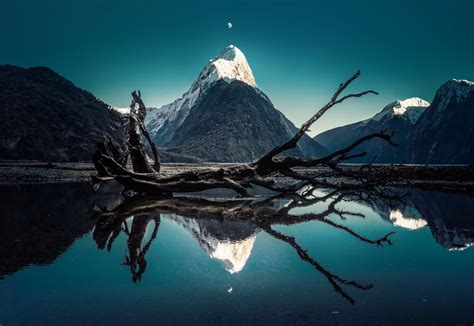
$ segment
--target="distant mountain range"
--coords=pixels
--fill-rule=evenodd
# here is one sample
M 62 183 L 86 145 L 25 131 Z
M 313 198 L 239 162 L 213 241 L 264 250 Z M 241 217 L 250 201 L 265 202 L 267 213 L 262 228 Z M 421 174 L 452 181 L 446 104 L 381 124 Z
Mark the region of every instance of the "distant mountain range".
M 0 110 L 1 114 L 0 125 L 0 157 L 4 159 L 31 159 L 47 161 L 90 161 L 93 152 L 98 142 L 108 135 L 119 144 L 122 140 L 123 126 L 123 116 L 88 92 L 79 88 L 47 67 L 38 67 L 26 69 L 20 67 L 8 65 L 0 65 Z
M 172 103 L 158 109 L 149 108 L 146 124 L 156 145 L 183 155 L 191 155 L 210 162 L 246 162 L 256 159 L 267 151 L 291 138 L 297 129 L 282 113 L 275 108 L 269 99 L 257 86 L 250 67 L 244 55 L 237 47 L 230 45 L 207 64 L 197 79 L 183 96 Z M 309 136 L 305 136 L 297 148 L 287 153 L 296 156 L 316 157 L 326 154 L 326 150 Z
M 313 138 L 332 152 L 350 144 L 362 136 L 382 130 L 389 132 L 396 131 L 395 140 L 400 146 L 396 147 L 389 146 L 381 140 L 374 140 L 360 147 L 358 151 L 366 151 L 370 154 L 366 157 L 354 159 L 353 162 L 369 162 L 376 155 L 376 163 L 405 163 L 428 164 L 474 164 L 474 146 L 472 140 L 474 136 L 474 83 L 464 80 L 450 80 L 439 88 L 431 104 L 419 98 L 412 98 L 388 104 L 383 110 L 372 118 L 326 131 Z
M 218 56 L 210 60 L 188 90 L 177 100 L 160 108 L 149 108 L 145 123 L 165 162 L 249 162 L 292 137 L 298 128 L 275 108 L 269 98 L 258 88 L 251 69 L 244 54 L 237 47 L 230 45 L 221 51 Z M 123 115 L 128 109 L 114 109 L 46 67 L 24 68 L 8 65 L 0 65 L 0 158 L 5 159 L 31 159 L 47 161 L 89 161 L 97 143 L 105 136 L 110 136 L 117 144 L 123 141 Z M 353 159 L 357 163 L 368 162 L 376 155 L 376 163 L 460 164 L 474 164 L 474 83 L 464 80 L 450 80 L 439 88 L 431 104 L 421 98 L 411 98 L 390 103 L 372 118 L 326 131 L 313 138 L 305 135 L 296 148 L 283 154 L 306 157 L 318 157 L 346 146 L 365 135 L 383 130 L 396 132 L 395 140 L 400 146 L 395 148 L 379 140 L 373 140 L 360 147 L 357 151 L 368 151 L 367 157 Z
M 430 104 L 428 102 L 419 98 L 411 98 L 402 101 L 398 100 L 385 106 L 382 110 L 373 117 L 369 119 L 329 130 L 316 136 L 315 140 L 322 144 L 330 151 L 334 151 L 348 146 L 361 137 L 384 130 L 390 131 L 397 130 L 397 133 L 394 138 L 395 142 L 401 145 L 398 147 L 389 146 L 384 140 L 375 139 L 360 146 L 356 151 L 366 151 L 369 155 L 365 157 L 353 160 L 353 162 L 366 162 L 372 159 L 373 156 L 377 156 L 377 163 L 390 163 L 395 161 L 402 156 L 407 136 L 411 131 L 419 118 Z

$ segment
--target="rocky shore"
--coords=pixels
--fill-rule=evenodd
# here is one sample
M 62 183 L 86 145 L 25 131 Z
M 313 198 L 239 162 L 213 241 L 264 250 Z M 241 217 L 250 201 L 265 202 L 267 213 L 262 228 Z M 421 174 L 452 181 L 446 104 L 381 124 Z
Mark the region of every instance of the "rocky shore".
M 89 182 L 92 176 L 96 174 L 93 164 L 89 163 L 53 163 L 24 161 L 20 162 L 8 161 L 0 162 L 0 184 L 49 184 L 54 183 Z M 424 188 L 432 188 L 448 190 L 455 190 L 474 191 L 474 166 L 413 166 L 399 165 L 395 166 L 381 165 L 372 167 L 372 173 L 376 174 L 381 173 L 389 173 L 394 174 L 401 180 L 396 183 L 400 186 L 412 186 Z M 166 176 L 186 171 L 213 168 L 217 169 L 228 164 L 216 164 L 212 163 L 194 164 L 163 164 L 161 173 Z M 308 175 L 312 175 L 319 172 L 324 172 L 322 168 L 308 168 L 299 171 Z M 361 167 L 357 165 L 346 165 L 343 168 L 351 172 L 355 172 Z M 283 183 L 285 178 L 280 178 Z

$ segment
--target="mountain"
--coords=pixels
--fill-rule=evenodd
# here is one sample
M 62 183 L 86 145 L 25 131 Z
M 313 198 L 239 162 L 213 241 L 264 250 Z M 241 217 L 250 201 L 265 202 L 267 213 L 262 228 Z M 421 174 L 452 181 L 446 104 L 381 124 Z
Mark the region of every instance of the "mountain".
M 188 91 L 184 93 L 182 97 L 160 108 L 149 108 L 146 117 L 145 123 L 150 134 L 155 136 L 157 145 L 166 144 L 173 136 L 177 128 L 182 124 L 189 114 L 193 106 L 203 97 L 206 92 L 216 81 L 221 80 L 229 81 L 238 80 L 244 82 L 252 87 L 256 87 L 255 79 L 245 56 L 239 49 L 231 45 L 221 51 L 218 56 L 209 61 L 197 78 L 192 84 Z
M 414 198 L 413 194 L 419 190 L 413 190 L 408 193 L 404 193 L 401 189 L 394 189 L 398 196 L 403 196 L 403 201 L 396 200 L 392 201 L 388 201 L 380 198 L 375 198 L 371 203 L 371 207 L 381 218 L 396 226 L 412 231 L 426 227 L 429 224 L 417 208 L 418 197 Z
M 275 108 L 267 96 L 258 89 L 251 69 L 244 55 L 237 47 L 230 45 L 207 64 L 197 79 L 183 96 L 172 103 L 158 109 L 150 108 L 147 115 L 146 125 L 158 147 L 183 155 L 188 155 L 212 162 L 247 162 L 255 159 L 273 147 L 289 139 L 297 129 L 282 113 Z M 300 156 L 320 156 L 325 154 L 327 150 L 306 135 L 295 150 L 288 154 Z
M 115 142 L 120 143 L 123 119 L 120 114 L 88 92 L 79 88 L 47 67 L 24 68 L 8 65 L 0 65 L 0 110 L 2 117 L 0 121 L 0 157 L 7 159 L 31 159 L 49 161 L 90 161 L 97 143 L 106 135 L 110 135 Z
M 412 130 L 429 105 L 427 101 L 415 97 L 403 100 L 398 100 L 387 105 L 377 114 L 372 118 L 326 131 L 313 138 L 331 152 L 348 146 L 359 138 L 369 134 L 379 132 L 380 130 L 393 131 L 397 131 L 394 139 L 401 147 L 388 146 L 386 142 L 378 139 L 372 140 L 358 148 L 357 152 L 368 151 L 368 156 L 353 160 L 353 162 L 366 162 L 371 161 L 374 156 L 377 156 L 376 163 L 385 163 L 400 162 L 403 158 L 407 136 Z
M 191 155 L 212 162 L 248 162 L 262 155 L 270 149 L 290 139 L 296 129 L 289 121 L 266 100 L 259 95 L 252 87 L 240 81 L 234 81 L 230 83 L 221 80 L 216 82 L 198 104 L 194 106 L 185 122 L 177 128 L 175 136 L 165 145 L 171 150 L 178 153 Z M 299 147 L 288 152 L 292 155 L 301 156 L 307 155 L 316 156 L 325 152 L 323 148 L 307 137 Z M 303 151 L 304 144 L 308 150 Z
M 406 161 L 410 163 L 431 164 L 440 164 L 465 163 L 474 164 L 474 83 L 466 80 L 450 80 L 441 86 L 436 93 L 431 105 L 422 116 L 418 120 L 408 138 L 409 139 L 406 145 Z
M 460 193 L 452 193 L 412 189 L 408 193 L 402 189 L 394 190 L 404 197 L 402 201 L 388 201 L 385 199 L 374 199 L 370 206 L 379 214 L 381 218 L 396 226 L 412 231 L 427 227 L 429 228 L 435 241 L 448 250 L 462 250 L 474 246 L 474 221 L 472 218 L 472 212 L 474 209 L 474 202 L 470 194 Z
M 407 229 L 411 231 L 419 229 L 424 227 L 428 225 L 427 221 L 423 217 L 416 207 L 412 202 L 397 202 L 388 204 L 382 200 L 375 202 L 373 207 L 375 211 L 379 214 L 381 218 L 389 222 L 395 226 L 401 227 Z
M 437 192 L 422 190 L 411 191 L 409 196 L 419 212 L 427 222 L 435 240 L 442 246 L 449 250 L 463 250 L 474 245 L 474 221 L 472 218 L 472 213 L 474 209 L 474 202 L 470 194 Z
M 226 220 L 220 221 L 209 219 L 195 219 L 187 218 L 176 215 L 169 215 L 174 221 L 192 234 L 202 248 L 210 257 L 219 261 L 227 272 L 232 274 L 240 272 L 244 267 L 251 254 L 258 230 L 257 227 L 250 223 L 241 221 L 230 221 Z

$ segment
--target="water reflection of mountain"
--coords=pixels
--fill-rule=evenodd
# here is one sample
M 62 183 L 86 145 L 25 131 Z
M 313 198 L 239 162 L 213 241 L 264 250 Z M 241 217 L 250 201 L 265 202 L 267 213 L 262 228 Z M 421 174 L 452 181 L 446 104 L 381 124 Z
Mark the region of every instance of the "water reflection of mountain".
M 1 207 L 0 230 L 0 276 L 9 274 L 17 271 L 25 266 L 49 264 L 55 260 L 78 238 L 90 231 L 95 222 L 88 213 L 93 201 L 89 184 L 57 184 L 55 185 L 38 185 L 4 186 L 0 187 L 0 203 Z
M 376 211 L 381 217 L 394 225 L 410 230 L 414 230 L 419 229 L 428 225 L 427 221 L 423 217 L 416 207 L 412 201 L 405 202 L 395 201 L 387 202 L 380 200 L 374 201 L 374 207 Z
M 156 237 L 161 215 L 169 217 L 189 231 L 208 255 L 219 261 L 228 272 L 236 273 L 242 270 L 250 257 L 257 234 L 262 227 L 259 223 L 288 223 L 292 224 L 315 219 L 337 227 L 325 217 L 335 211 L 333 206 L 325 213 L 304 214 L 303 219 L 288 219 L 285 212 L 294 207 L 304 206 L 311 207 L 312 200 L 281 197 L 257 204 L 246 200 L 212 204 L 176 198 L 167 200 L 145 202 L 123 207 L 99 220 L 93 219 L 91 209 L 95 204 L 106 211 L 116 210 L 124 200 L 116 197 L 92 194 L 88 184 L 67 184 L 59 185 L 0 186 L 0 204 L 2 209 L 0 219 L 0 276 L 15 272 L 25 266 L 49 264 L 70 247 L 77 238 L 89 232 L 95 226 L 93 237 L 99 247 L 109 249 L 119 234 L 124 232 L 128 238 L 127 244 L 129 255 L 125 259 L 137 281 L 146 268 L 146 253 Z M 371 204 L 381 217 L 395 225 L 412 230 L 429 227 L 435 240 L 444 247 L 451 250 L 461 250 L 474 244 L 474 202 L 471 195 L 414 190 L 401 201 L 389 202 L 378 200 Z M 226 217 L 237 210 L 239 216 L 255 216 L 244 221 Z M 144 236 L 149 224 L 153 231 L 147 242 Z M 360 238 L 347 228 L 337 226 L 342 230 Z M 128 226 L 124 221 L 133 216 Z M 282 240 L 293 241 L 277 234 Z M 264 215 L 262 221 L 256 218 Z M 263 229 L 268 233 L 272 229 Z
M 189 231 L 197 240 L 200 245 L 210 257 L 219 260 L 222 264 L 225 270 L 232 274 L 241 271 L 244 267 L 251 254 L 258 230 L 256 226 L 249 222 L 233 221 L 222 221 L 207 219 L 194 219 L 173 215 L 168 216 Z
M 381 217 L 395 225 L 408 229 L 413 230 L 426 226 L 430 228 L 434 238 L 438 243 L 449 250 L 461 250 L 474 245 L 474 201 L 471 195 L 462 193 L 439 192 L 420 190 L 412 190 L 400 201 L 394 201 L 390 202 L 376 201 L 374 204 L 374 208 Z
M 428 222 L 430 228 L 436 241 L 446 248 L 453 250 L 457 250 L 464 249 L 474 244 L 474 201 L 471 195 L 467 194 L 422 191 L 420 190 L 412 193 L 413 200 L 416 206 L 422 215 Z

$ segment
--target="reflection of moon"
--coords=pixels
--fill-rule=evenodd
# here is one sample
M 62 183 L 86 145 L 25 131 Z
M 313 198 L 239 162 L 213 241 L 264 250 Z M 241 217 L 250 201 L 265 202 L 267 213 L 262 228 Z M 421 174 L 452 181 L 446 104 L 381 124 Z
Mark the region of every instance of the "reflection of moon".
M 231 29 L 233 25 L 232 24 L 231 22 L 228 22 L 227 25 L 229 29 Z

